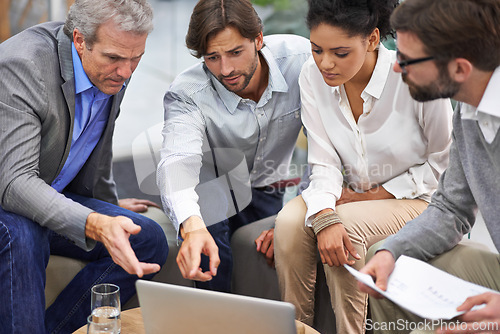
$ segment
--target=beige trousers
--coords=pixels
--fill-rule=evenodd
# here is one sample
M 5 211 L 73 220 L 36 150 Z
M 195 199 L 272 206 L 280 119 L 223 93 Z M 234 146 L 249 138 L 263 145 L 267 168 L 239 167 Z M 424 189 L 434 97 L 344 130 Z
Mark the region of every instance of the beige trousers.
M 489 288 L 500 292 L 500 255 L 493 253 L 486 249 L 481 248 L 465 243 L 460 243 L 449 251 L 440 255 L 429 261 L 431 265 L 444 271 L 463 279 Z M 431 321 L 426 321 L 409 312 L 398 307 L 393 303 L 386 299 L 378 299 L 370 297 L 370 304 L 372 323 L 368 324 L 368 328 L 372 327 L 374 334 L 379 334 L 428 333 L 434 333 L 434 329 L 429 331 L 427 327 Z M 379 245 L 376 245 L 370 250 L 368 258 L 369 260 Z M 413 329 L 422 329 L 416 331 Z
M 275 243 L 275 260 L 282 299 L 295 305 L 297 319 L 311 326 L 314 318 L 314 301 L 317 261 L 317 242 L 312 228 L 305 226 L 306 205 L 300 195 L 290 201 L 280 212 L 277 217 L 274 237 Z M 364 266 L 366 253 L 370 246 L 392 234 L 396 233 L 405 223 L 419 215 L 427 206 L 427 202 L 420 200 L 402 200 L 391 199 L 383 200 L 354 202 L 337 206 L 336 211 L 341 219 L 353 245 L 361 257 L 354 266 L 358 270 Z M 333 309 L 335 313 L 337 333 L 342 334 L 350 334 L 363 333 L 367 310 L 368 296 L 358 290 L 356 281 L 344 267 L 330 267 L 325 264 L 324 269 Z

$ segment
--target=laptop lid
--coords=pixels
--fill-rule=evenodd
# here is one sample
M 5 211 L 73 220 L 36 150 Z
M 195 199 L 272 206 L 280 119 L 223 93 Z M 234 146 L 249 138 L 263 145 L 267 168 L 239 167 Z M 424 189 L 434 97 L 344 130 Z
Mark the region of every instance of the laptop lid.
M 205 290 L 143 280 L 137 280 L 136 286 L 145 328 L 147 334 L 170 333 L 179 334 L 183 333 L 190 334 L 200 333 L 235 334 L 255 333 L 264 334 L 296 334 L 295 318 L 295 308 L 292 304 L 283 302 Z

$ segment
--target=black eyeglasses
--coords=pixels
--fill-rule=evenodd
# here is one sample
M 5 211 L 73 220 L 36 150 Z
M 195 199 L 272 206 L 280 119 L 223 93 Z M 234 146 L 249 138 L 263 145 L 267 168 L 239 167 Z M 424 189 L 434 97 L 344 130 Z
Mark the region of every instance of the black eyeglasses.
M 396 52 L 397 58 L 397 62 L 401 69 L 404 74 L 407 74 L 406 67 L 410 65 L 419 63 L 435 59 L 435 57 L 433 56 L 424 57 L 420 58 L 404 60 L 401 60 L 401 54 L 398 49 Z

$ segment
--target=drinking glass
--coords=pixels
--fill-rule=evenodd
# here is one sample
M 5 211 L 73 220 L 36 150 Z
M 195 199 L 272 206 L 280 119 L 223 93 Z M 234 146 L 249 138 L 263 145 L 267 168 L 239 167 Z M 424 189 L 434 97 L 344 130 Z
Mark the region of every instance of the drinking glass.
M 114 325 L 109 327 L 115 331 L 109 332 L 104 331 L 103 333 L 120 333 L 121 328 L 120 311 L 121 310 L 120 303 L 120 290 L 118 286 L 110 283 L 104 283 L 102 284 L 94 285 L 91 290 L 91 320 L 94 324 L 100 324 L 113 323 Z M 89 330 L 91 326 L 89 321 Z M 94 327 L 99 327 L 98 325 Z
M 87 334 L 114 334 L 119 333 L 119 329 L 117 327 L 118 323 L 114 320 L 110 320 L 106 321 L 101 318 L 96 318 L 91 315 L 88 317 Z

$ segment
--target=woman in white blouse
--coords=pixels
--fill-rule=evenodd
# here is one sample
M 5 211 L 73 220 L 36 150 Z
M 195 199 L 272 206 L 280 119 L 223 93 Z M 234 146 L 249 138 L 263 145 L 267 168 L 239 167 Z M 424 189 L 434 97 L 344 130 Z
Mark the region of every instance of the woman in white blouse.
M 448 151 L 451 140 L 451 102 L 447 100 L 419 103 L 412 99 L 403 78 L 392 70 L 392 66 L 400 66 L 396 59 L 396 52 L 387 50 L 379 40 L 390 33 L 389 16 L 399 1 L 395 0 L 354 1 L 350 0 L 309 0 L 308 24 L 313 55 L 303 66 L 299 81 L 301 89 L 302 121 L 307 131 L 308 145 L 308 162 L 312 168 L 309 187 L 299 196 L 289 202 L 277 216 L 275 232 L 275 258 L 282 299 L 296 305 L 297 319 L 311 325 L 314 317 L 314 293 L 318 249 L 323 264 L 333 307 L 336 317 L 337 333 L 364 333 L 367 308 L 367 295 L 358 290 L 354 279 L 342 265 L 347 263 L 358 269 L 364 266 L 366 251 L 373 244 L 396 232 L 408 221 L 419 215 L 426 207 L 448 162 Z M 404 72 L 421 65 L 416 62 L 406 66 Z

